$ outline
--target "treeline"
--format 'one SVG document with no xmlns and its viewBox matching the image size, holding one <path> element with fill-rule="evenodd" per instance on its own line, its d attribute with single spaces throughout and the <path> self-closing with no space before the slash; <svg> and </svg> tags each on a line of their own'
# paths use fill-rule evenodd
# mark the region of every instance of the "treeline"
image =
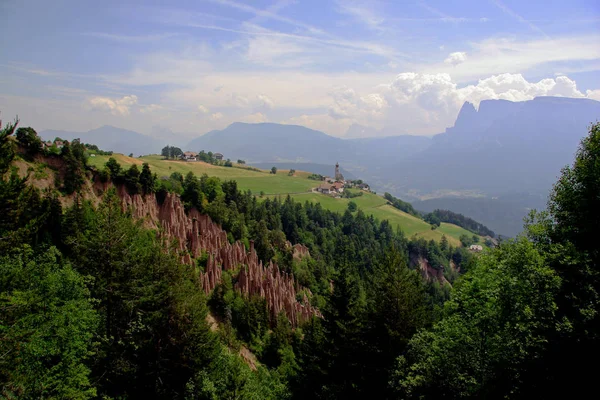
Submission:
<svg viewBox="0 0 600 400">
<path fill-rule="evenodd" d="M 165 159 L 176 159 L 180 158 L 183 154 L 183 151 L 179 147 L 167 145 L 161 151 L 161 156 L 165 157 Z"/>
<path fill-rule="evenodd" d="M 113 151 L 106 151 L 99 149 L 98 145 L 86 143 L 85 146 L 87 148 L 88 152 L 90 152 L 97 155 L 106 155 L 110 156 L 113 155 Z"/>
<path fill-rule="evenodd" d="M 386 192 L 383 197 L 394 207 L 409 214 L 417 217 L 422 218 L 421 214 L 413 208 L 411 204 L 407 202 L 402 201 L 402 200 L 397 198 Z"/>
<path fill-rule="evenodd" d="M 484 225 L 472 219 L 461 214 L 457 213 L 447 210 L 436 209 L 430 214 L 436 217 L 439 221 L 454 224 L 463 228 L 471 232 L 481 236 L 486 236 L 495 237 L 495 233 Z"/>
<path fill-rule="evenodd" d="M 447 210 L 443 210 L 437 209 L 430 213 L 423 214 L 413 208 L 413 206 L 409 203 L 397 198 L 386 192 L 383 197 L 394 207 L 409 214 L 424 220 L 434 227 L 439 227 L 442 222 L 451 223 L 461 227 L 477 235 L 495 237 L 495 233 L 482 224 L 464 215 Z"/>
</svg>

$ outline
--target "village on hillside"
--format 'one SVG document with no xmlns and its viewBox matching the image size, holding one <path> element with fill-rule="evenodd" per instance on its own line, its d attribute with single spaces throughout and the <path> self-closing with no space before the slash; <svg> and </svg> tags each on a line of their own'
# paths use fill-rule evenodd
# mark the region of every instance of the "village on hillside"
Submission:
<svg viewBox="0 0 600 400">
<path fill-rule="evenodd" d="M 322 177 L 322 184 L 312 190 L 323 194 L 330 195 L 341 195 L 344 191 L 345 188 L 357 188 L 366 191 L 370 191 L 369 185 L 361 181 L 344 180 L 344 177 L 340 171 L 339 163 L 336 163 L 335 168 L 334 174 L 334 178 L 326 176 Z M 312 175 L 313 177 L 316 175 Z"/>
</svg>

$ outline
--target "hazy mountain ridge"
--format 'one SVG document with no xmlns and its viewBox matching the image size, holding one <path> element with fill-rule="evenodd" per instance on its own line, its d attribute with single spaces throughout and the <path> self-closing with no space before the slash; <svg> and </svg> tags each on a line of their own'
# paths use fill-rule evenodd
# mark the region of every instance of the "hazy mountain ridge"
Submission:
<svg viewBox="0 0 600 400">
<path fill-rule="evenodd" d="M 489 194 L 513 191 L 548 191 L 563 166 L 569 163 L 577 149 L 580 139 L 586 135 L 588 126 L 600 116 L 600 102 L 584 99 L 540 97 L 533 100 L 515 103 L 502 100 L 483 100 L 478 111 L 466 102 L 459 114 L 455 126 L 434 137 L 432 146 L 422 152 L 392 165 L 385 178 L 391 182 L 401 183 L 405 187 L 427 192 L 437 189 L 481 189 Z"/>
<path fill-rule="evenodd" d="M 196 152 L 201 149 L 221 152 L 228 158 L 234 159 L 241 158 L 250 163 L 277 162 L 299 162 L 323 164 L 330 164 L 338 161 L 348 167 L 352 166 L 356 167 L 361 166 L 375 169 L 377 166 L 423 150 L 431 144 L 430 137 L 404 135 L 400 136 L 354 139 L 343 139 L 301 126 L 270 123 L 249 124 L 245 123 L 235 123 L 220 131 L 212 131 L 193 140 L 185 147 Z"/>
<path fill-rule="evenodd" d="M 99 128 L 93 129 L 86 132 L 79 132 L 56 130 L 44 130 L 38 134 L 45 140 L 52 140 L 57 137 L 67 140 L 71 140 L 79 138 L 84 143 L 96 144 L 101 150 L 112 151 L 127 154 L 132 153 L 137 156 L 146 154 L 159 153 L 161 148 L 164 146 L 163 141 L 154 138 L 137 132 L 112 126 L 106 125 Z"/>
</svg>

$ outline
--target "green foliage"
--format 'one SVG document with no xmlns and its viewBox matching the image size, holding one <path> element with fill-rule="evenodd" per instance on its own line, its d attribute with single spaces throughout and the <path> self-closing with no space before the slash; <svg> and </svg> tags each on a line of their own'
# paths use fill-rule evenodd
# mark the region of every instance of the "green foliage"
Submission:
<svg viewBox="0 0 600 400">
<path fill-rule="evenodd" d="M 274 166 L 273 166 L 270 171 L 271 174 L 276 174 L 277 172 L 277 168 Z"/>
<path fill-rule="evenodd" d="M 115 158 L 111 157 L 107 162 L 105 166 L 107 167 L 110 173 L 110 177 L 115 181 L 121 176 L 122 167 L 121 166 L 116 160 Z"/>
<path fill-rule="evenodd" d="M 436 214 L 432 213 L 428 213 L 430 214 L 426 214 L 423 219 L 427 222 L 432 226 L 432 229 L 434 229 L 440 226 L 441 225 L 441 221 L 439 217 Z"/>
<path fill-rule="evenodd" d="M 11 138 L 19 122 L 18 118 L 15 118 L 14 123 L 8 123 L 5 127 L 0 130 L 0 176 L 4 175 L 9 169 L 11 163 L 14 158 L 15 154 L 15 147 L 14 143 Z"/>
<path fill-rule="evenodd" d="M 408 354 L 399 358 L 394 384 L 402 397 L 415 398 L 435 396 L 441 393 L 453 398 L 469 397 L 473 398 L 519 396 L 522 384 L 521 380 L 526 371 L 535 366 L 546 346 L 544 332 L 555 327 L 556 302 L 554 298 L 560 286 L 560 280 L 554 271 L 545 265 L 545 259 L 531 243 L 522 238 L 512 243 L 508 243 L 486 254 L 480 258 L 476 268 L 463 277 L 461 283 L 445 306 L 444 317 L 434 325 L 433 330 L 419 333 L 411 340 Z"/>
<path fill-rule="evenodd" d="M 55 196 L 49 195 L 42 197 L 39 190 L 27 185 L 27 177 L 22 178 L 13 170 L 7 179 L 0 179 L 0 254 L 24 243 L 36 245 L 60 234 L 60 226 L 61 210 L 60 203 Z"/>
<path fill-rule="evenodd" d="M 183 192 L 181 198 L 185 205 L 189 208 L 193 207 L 201 211 L 204 210 L 204 201 L 205 197 L 201 187 L 200 182 L 191 171 L 186 176 L 183 185 Z"/>
<path fill-rule="evenodd" d="M 29 127 L 26 128 L 22 127 L 17 129 L 16 134 L 16 138 L 19 143 L 26 151 L 30 155 L 34 155 L 40 152 L 42 148 L 42 142 L 37 133 L 33 128 Z"/>
<path fill-rule="evenodd" d="M 224 164 L 225 167 L 233 167 L 233 164 L 230 159 L 227 159 Z"/>
<path fill-rule="evenodd" d="M 144 163 L 139 178 L 139 182 L 143 194 L 155 193 L 157 177 L 151 173 L 148 163 Z"/>
<path fill-rule="evenodd" d="M 467 248 L 470 246 L 475 243 L 472 236 L 469 236 L 464 234 L 460 236 L 459 239 L 463 247 Z"/>
<path fill-rule="evenodd" d="M 120 201 L 114 192 L 109 190 L 86 232 L 76 232 L 71 244 L 74 263 L 81 271 L 94 277 L 90 293 L 99 300 L 97 309 L 101 316 L 99 356 L 92 367 L 94 377 L 101 393 L 112 396 L 141 396 L 145 393 L 157 397 L 170 397 L 169 393 L 182 392 L 185 385 L 192 376 L 214 356 L 216 342 L 208 327 L 206 320 L 206 303 L 197 278 L 193 271 L 179 264 L 178 257 L 171 251 L 166 252 L 153 233 L 144 229 L 122 212 Z"/>
<path fill-rule="evenodd" d="M 155 179 L 155 192 L 156 190 L 158 200 L 162 205 L 162 200 L 167 192 L 174 193 L 181 195 L 183 192 L 183 187 L 184 179 L 180 172 L 174 172 L 168 177 L 161 177 L 160 180 Z M 155 175 L 152 176 L 155 177 Z"/>
<path fill-rule="evenodd" d="M 348 204 L 348 208 L 347 206 L 348 211 L 353 212 L 357 211 L 358 208 L 356 203 L 352 201 L 351 200 Z"/>
<path fill-rule="evenodd" d="M 320 181 L 324 180 L 324 176 L 319 174 L 310 174 L 308 177 L 308 179 L 313 180 Z"/>
<path fill-rule="evenodd" d="M 364 192 L 360 191 L 356 192 L 351 190 L 345 190 L 341 193 L 341 197 L 344 198 L 349 198 L 349 199 L 358 197 L 363 196 Z"/>
<path fill-rule="evenodd" d="M 63 185 L 63 189 L 65 193 L 70 194 L 80 189 L 86 183 L 86 177 L 87 155 L 84 147 L 77 138 L 70 143 L 64 142 L 60 155 L 65 163 L 65 175 Z"/>
<path fill-rule="evenodd" d="M 142 188 L 140 182 L 140 172 L 136 164 L 132 164 L 129 169 L 125 173 L 123 178 L 129 194 L 137 194 L 141 192 Z"/>
<path fill-rule="evenodd" d="M 183 151 L 179 148 L 174 146 L 166 145 L 161 151 L 161 155 L 167 159 L 176 159 L 182 156 L 183 155 Z"/>
<path fill-rule="evenodd" d="M 209 369 L 202 371 L 187 383 L 185 397 L 187 399 L 270 399 L 285 399 L 290 397 L 286 385 L 262 367 L 255 373 L 237 356 L 232 354 L 229 350 L 223 348 L 213 361 Z"/>
<path fill-rule="evenodd" d="M 100 149 L 99 148 L 97 145 L 93 144 L 86 143 L 85 146 L 86 148 L 90 154 L 101 155 L 106 155 L 111 156 L 113 153 L 113 151 L 104 151 Z"/>
<path fill-rule="evenodd" d="M 3 398 L 50 398 L 81 399 L 96 398 L 96 391 L 90 380 L 90 370 L 86 364 L 94 352 L 96 345 L 93 338 L 100 319 L 93 307 L 94 303 L 85 284 L 85 279 L 70 266 L 60 261 L 60 254 L 54 247 L 36 256 L 30 247 L 25 247 L 11 251 L 11 255 L 0 258 L 0 352 L 0 381 L 2 385 L 1 394 Z"/>
<path fill-rule="evenodd" d="M 432 316 L 427 294 L 422 280 L 417 271 L 409 269 L 404 255 L 396 248 L 390 247 L 376 267 L 367 290 L 368 308 L 369 312 L 368 325 L 365 336 L 370 351 L 365 361 L 366 369 L 365 375 L 366 387 L 364 391 L 372 394 L 379 398 L 388 398 L 393 396 L 388 385 L 391 373 L 395 366 L 396 357 L 405 352 L 408 342 L 416 332 L 425 327 L 431 322 Z"/>
<path fill-rule="evenodd" d="M 246 161 L 241 159 L 239 159 L 238 158 L 237 163 L 242 165 L 246 164 Z"/>
<path fill-rule="evenodd" d="M 549 349 L 542 362 L 546 371 L 530 377 L 533 382 L 544 387 L 547 396 L 554 394 L 564 397 L 571 395 L 580 397 L 594 387 L 595 375 L 581 360 L 600 357 L 600 252 L 596 241 L 597 227 L 600 220 L 598 212 L 600 201 L 598 195 L 600 187 L 600 123 L 595 123 L 590 128 L 588 136 L 583 139 L 572 166 L 565 167 L 551 193 L 547 212 L 531 214 L 526 231 L 530 240 L 547 255 L 548 263 L 561 278 L 562 284 L 557 298 L 559 329 L 548 333 Z M 559 384 L 562 379 L 572 383 L 569 387 Z"/>
<path fill-rule="evenodd" d="M 419 212 L 414 209 L 410 203 L 405 202 L 400 199 L 396 198 L 390 194 L 386 192 L 384 195 L 384 198 L 389 201 L 392 206 L 411 215 L 421 218 L 421 216 Z"/>
<path fill-rule="evenodd" d="M 437 209 L 427 215 L 432 215 L 438 218 L 442 222 L 451 223 L 461 227 L 470 231 L 478 235 L 485 236 L 495 237 L 495 233 L 488 228 L 482 224 L 476 221 L 461 214 L 453 212 L 448 210 L 443 210 Z"/>
</svg>

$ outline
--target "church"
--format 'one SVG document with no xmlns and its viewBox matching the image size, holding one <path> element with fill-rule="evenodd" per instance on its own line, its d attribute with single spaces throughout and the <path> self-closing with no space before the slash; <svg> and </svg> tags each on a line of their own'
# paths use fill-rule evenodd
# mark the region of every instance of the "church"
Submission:
<svg viewBox="0 0 600 400">
<path fill-rule="evenodd" d="M 344 178 L 340 171 L 339 165 L 340 164 L 336 162 L 335 169 L 335 173 L 334 178 L 335 176 L 335 181 L 337 181 L 344 182 Z"/>
</svg>

